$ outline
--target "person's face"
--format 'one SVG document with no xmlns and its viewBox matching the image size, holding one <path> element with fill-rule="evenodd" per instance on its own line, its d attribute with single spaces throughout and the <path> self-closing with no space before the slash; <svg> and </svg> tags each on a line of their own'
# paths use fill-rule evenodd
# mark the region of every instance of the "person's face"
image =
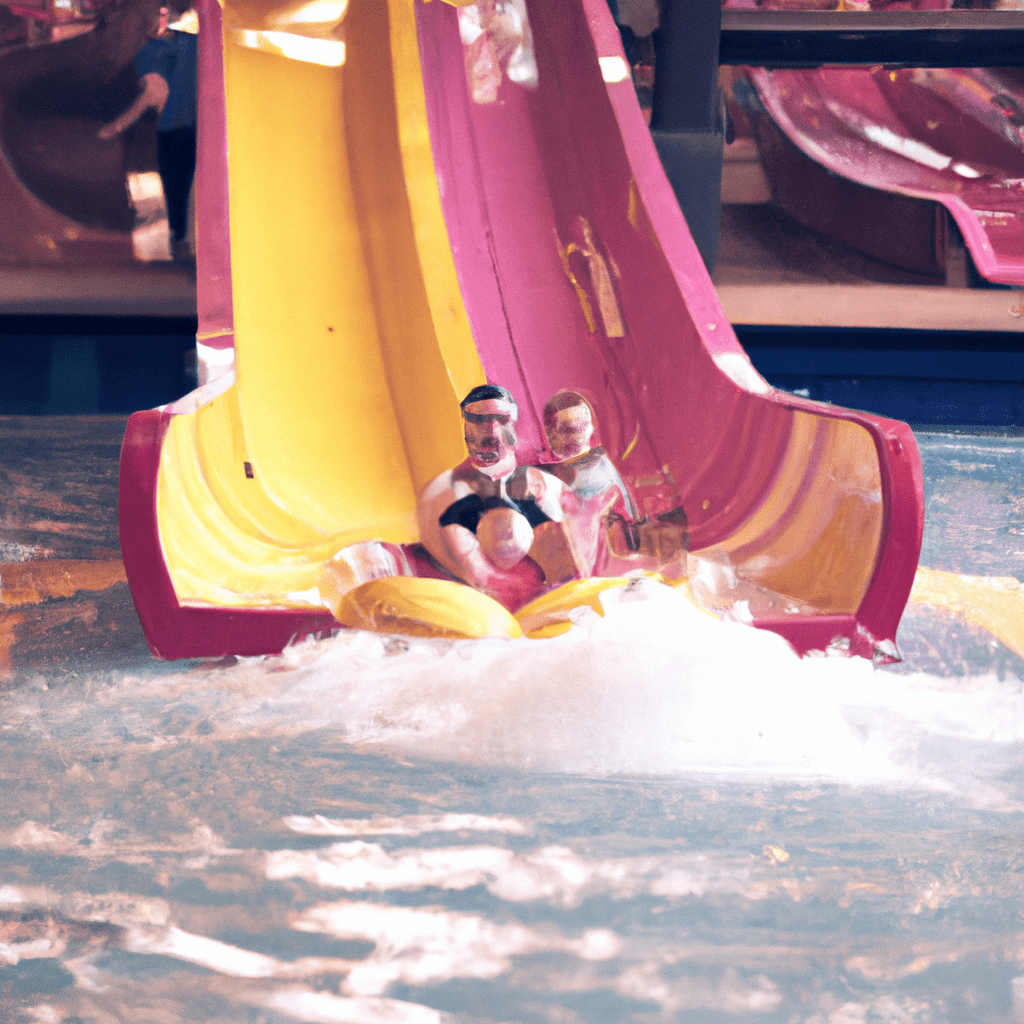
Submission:
<svg viewBox="0 0 1024 1024">
<path fill-rule="evenodd" d="M 588 451 L 593 433 L 593 426 L 590 409 L 582 404 L 558 411 L 555 426 L 547 431 L 548 442 L 552 452 L 559 460 L 563 461 L 574 458 Z"/>
<path fill-rule="evenodd" d="M 489 399 L 467 405 L 463 411 L 466 442 L 472 463 L 481 469 L 498 464 L 514 453 L 516 442 L 513 406 L 503 399 Z"/>
</svg>

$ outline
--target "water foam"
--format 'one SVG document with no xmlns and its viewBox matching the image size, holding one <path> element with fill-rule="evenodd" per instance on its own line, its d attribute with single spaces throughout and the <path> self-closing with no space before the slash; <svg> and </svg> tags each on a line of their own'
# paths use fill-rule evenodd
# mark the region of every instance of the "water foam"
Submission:
<svg viewBox="0 0 1024 1024">
<path fill-rule="evenodd" d="M 670 588 L 644 580 L 629 588 L 606 592 L 604 617 L 589 611 L 571 632 L 551 640 L 442 641 L 387 637 L 357 631 L 297 645 L 276 658 L 246 659 L 231 667 L 205 667 L 151 677 L 95 678 L 56 690 L 20 690 L 5 696 L 5 730 L 106 742 L 126 736 L 158 745 L 252 735 L 293 735 L 325 729 L 360 749 L 381 750 L 396 755 L 534 770 L 607 775 L 702 773 L 823 778 L 852 783 L 919 785 L 972 792 L 974 799 L 995 805 L 1010 799 L 999 782 L 1024 743 L 1024 716 L 1019 715 L 1021 681 L 990 678 L 949 679 L 887 673 L 858 658 L 798 659 L 782 638 L 744 625 L 712 619 Z"/>
</svg>

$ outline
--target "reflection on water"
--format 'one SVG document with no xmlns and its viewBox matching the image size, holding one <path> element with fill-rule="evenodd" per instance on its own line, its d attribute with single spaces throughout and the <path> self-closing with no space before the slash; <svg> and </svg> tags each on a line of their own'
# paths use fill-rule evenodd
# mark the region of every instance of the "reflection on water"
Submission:
<svg viewBox="0 0 1024 1024">
<path fill-rule="evenodd" d="M 380 1022 L 499 1021 L 552 1022 L 770 1021 L 827 1024 L 1015 1021 L 1014 980 L 1024 975 L 1020 680 L 1008 674 L 965 679 L 879 671 L 864 661 L 794 658 L 779 637 L 706 617 L 668 588 L 642 583 L 609 595 L 606 615 L 550 641 L 400 641 L 357 633 L 299 646 L 280 658 L 188 667 L 133 677 L 98 674 L 49 690 L 43 680 L 3 695 L 0 861 L 0 1020 L 16 1022 Z"/>
</svg>

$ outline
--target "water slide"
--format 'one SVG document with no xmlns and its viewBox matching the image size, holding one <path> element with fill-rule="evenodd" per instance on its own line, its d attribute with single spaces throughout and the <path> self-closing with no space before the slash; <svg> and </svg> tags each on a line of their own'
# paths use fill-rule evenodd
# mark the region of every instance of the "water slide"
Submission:
<svg viewBox="0 0 1024 1024">
<path fill-rule="evenodd" d="M 800 163 L 764 131 L 759 132 L 764 162 L 778 200 L 801 221 L 836 235 L 876 256 L 927 273 L 942 274 L 945 256 L 945 223 L 934 215 L 938 207 L 950 211 L 979 273 L 992 283 L 1024 285 L 1024 76 L 1020 69 L 844 68 L 832 67 L 801 70 L 747 69 L 762 105 L 789 142 L 801 153 L 834 175 L 870 188 L 924 202 L 899 206 L 900 231 L 892 231 L 894 208 L 880 195 L 861 194 L 841 213 L 825 176 Z M 815 189 L 830 193 L 830 199 L 815 202 Z"/>
<path fill-rule="evenodd" d="M 783 635 L 798 652 L 832 649 L 888 660 L 916 569 L 923 522 L 922 477 L 913 434 L 905 424 L 818 404 L 773 389 L 754 371 L 726 319 L 654 150 L 605 0 L 577 0 L 524 6 L 533 46 L 520 63 L 480 52 L 480 8 L 458 10 L 442 0 L 267 2 L 200 3 L 199 340 L 208 382 L 169 407 L 138 412 L 128 422 L 120 471 L 121 554 L 150 648 L 162 658 L 279 652 L 293 638 L 338 628 L 328 594 L 338 561 L 371 545 L 396 574 L 439 575 L 418 544 L 417 495 L 428 482 L 466 457 L 459 401 L 483 381 L 505 385 L 519 401 L 519 464 L 551 462 L 542 422 L 544 401 L 563 388 L 586 396 L 603 446 L 647 523 L 683 507 L 689 525 L 689 585 L 700 603 Z M 607 570 L 620 575 L 631 566 L 628 551 Z"/>
<path fill-rule="evenodd" d="M 0 264 L 87 268 L 91 265 L 132 262 L 133 214 L 125 188 L 125 153 L 123 141 L 111 145 L 96 138 L 96 131 L 108 109 L 119 102 L 124 91 L 133 89 L 134 75 L 128 67 L 120 76 L 117 71 L 129 62 L 135 42 L 130 17 L 115 17 L 108 28 L 61 41 L 12 47 L 0 56 L 0 243 Z"/>
</svg>

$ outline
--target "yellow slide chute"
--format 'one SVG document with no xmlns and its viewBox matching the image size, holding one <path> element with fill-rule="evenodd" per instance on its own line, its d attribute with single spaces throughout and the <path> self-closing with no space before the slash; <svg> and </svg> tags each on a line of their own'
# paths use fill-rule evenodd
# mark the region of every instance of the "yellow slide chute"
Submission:
<svg viewBox="0 0 1024 1024">
<path fill-rule="evenodd" d="M 267 33 L 276 26 L 300 23 L 303 6 L 242 1 L 226 4 L 223 15 L 233 301 L 235 312 L 235 383 L 198 409 L 172 417 L 161 455 L 158 483 L 158 518 L 161 543 L 179 603 L 233 606 L 304 607 L 321 603 L 315 587 L 322 567 L 341 547 L 363 540 L 416 541 L 415 495 L 428 480 L 465 457 L 458 400 L 484 377 L 456 279 L 432 160 L 412 3 L 352 5 L 333 34 L 344 40 L 344 63 L 334 67 L 267 51 Z"/>
</svg>

